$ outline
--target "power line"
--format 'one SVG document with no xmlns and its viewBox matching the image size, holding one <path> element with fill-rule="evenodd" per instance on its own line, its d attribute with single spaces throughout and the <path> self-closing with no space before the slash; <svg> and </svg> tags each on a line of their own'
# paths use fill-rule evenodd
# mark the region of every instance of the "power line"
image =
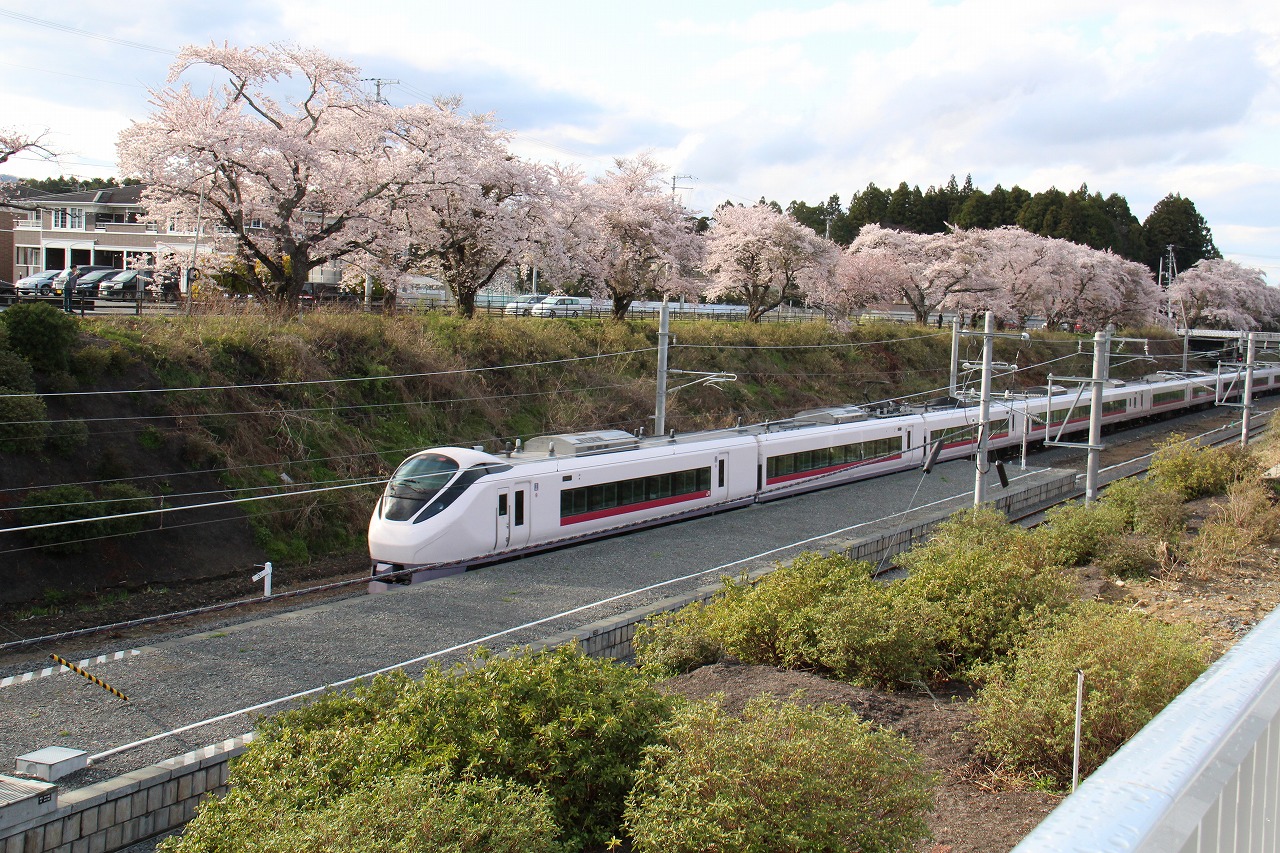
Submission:
<svg viewBox="0 0 1280 853">
<path fill-rule="evenodd" d="M 511 365 L 383 376 L 371 376 L 269 383 L 260 383 L 212 386 L 197 386 L 174 388 L 126 389 L 100 391 L 0 394 L 0 399 L 16 397 L 31 397 L 36 396 L 45 398 L 188 392 L 277 388 L 424 378 L 541 367 L 653 352 L 657 347 L 649 347 L 634 350 Z"/>
<path fill-rule="evenodd" d="M 67 25 L 8 10 L 0 9 L 0 15 L 16 20 L 84 37 L 112 43 L 131 48 L 172 56 L 176 56 L 177 52 L 172 50 L 129 40 L 117 38 Z"/>
</svg>

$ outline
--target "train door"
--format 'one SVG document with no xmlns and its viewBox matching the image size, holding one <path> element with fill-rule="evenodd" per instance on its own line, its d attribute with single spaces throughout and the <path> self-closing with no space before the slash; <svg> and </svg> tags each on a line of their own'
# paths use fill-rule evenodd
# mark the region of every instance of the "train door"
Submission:
<svg viewBox="0 0 1280 853">
<path fill-rule="evenodd" d="M 722 500 L 728 497 L 728 463 L 729 457 L 728 453 L 717 453 L 712 468 L 712 482 L 711 495 L 713 500 Z"/>
<path fill-rule="evenodd" d="M 529 501 L 530 487 L 528 481 L 508 487 L 504 486 L 498 488 L 495 545 L 495 550 L 502 550 L 521 547 L 528 543 L 530 530 L 529 515 Z"/>
</svg>

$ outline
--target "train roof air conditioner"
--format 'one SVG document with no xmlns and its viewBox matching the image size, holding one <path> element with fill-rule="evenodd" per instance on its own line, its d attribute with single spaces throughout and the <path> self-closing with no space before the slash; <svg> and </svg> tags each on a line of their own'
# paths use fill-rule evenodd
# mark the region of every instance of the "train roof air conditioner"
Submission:
<svg viewBox="0 0 1280 853">
<path fill-rule="evenodd" d="M 524 446 L 525 452 L 532 454 L 543 453 L 556 456 L 583 456 L 637 448 L 640 443 L 636 436 L 622 430 L 601 430 L 599 431 L 538 437 L 529 439 Z"/>
<path fill-rule="evenodd" d="M 857 405 L 846 405 L 801 411 L 794 416 L 793 421 L 797 424 L 836 425 L 852 423 L 869 419 L 870 415 L 867 411 Z"/>
</svg>

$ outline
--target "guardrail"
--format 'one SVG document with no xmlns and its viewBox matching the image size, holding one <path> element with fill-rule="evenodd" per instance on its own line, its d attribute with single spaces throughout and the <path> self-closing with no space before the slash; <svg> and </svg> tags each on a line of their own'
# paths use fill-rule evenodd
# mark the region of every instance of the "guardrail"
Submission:
<svg viewBox="0 0 1280 853">
<path fill-rule="evenodd" d="M 1222 853 L 1229 851 L 1266 851 L 1280 849 L 1280 613 L 1277 609 L 1266 618 L 1104 764 L 1014 849 L 1013 853 Z"/>
</svg>

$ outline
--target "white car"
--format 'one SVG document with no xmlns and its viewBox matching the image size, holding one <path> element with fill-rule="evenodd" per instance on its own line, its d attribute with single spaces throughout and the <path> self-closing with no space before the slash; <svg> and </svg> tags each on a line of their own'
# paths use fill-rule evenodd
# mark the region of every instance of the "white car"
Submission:
<svg viewBox="0 0 1280 853">
<path fill-rule="evenodd" d="M 504 310 L 505 315 L 518 316 L 529 316 L 536 305 L 548 298 L 546 295 L 537 295 L 531 294 L 518 296 L 512 301 L 507 303 Z"/>
<path fill-rule="evenodd" d="M 592 308 L 592 299 L 585 297 L 563 296 L 549 296 L 531 307 L 529 312 L 532 316 L 545 317 L 576 317 L 590 312 Z"/>
</svg>

